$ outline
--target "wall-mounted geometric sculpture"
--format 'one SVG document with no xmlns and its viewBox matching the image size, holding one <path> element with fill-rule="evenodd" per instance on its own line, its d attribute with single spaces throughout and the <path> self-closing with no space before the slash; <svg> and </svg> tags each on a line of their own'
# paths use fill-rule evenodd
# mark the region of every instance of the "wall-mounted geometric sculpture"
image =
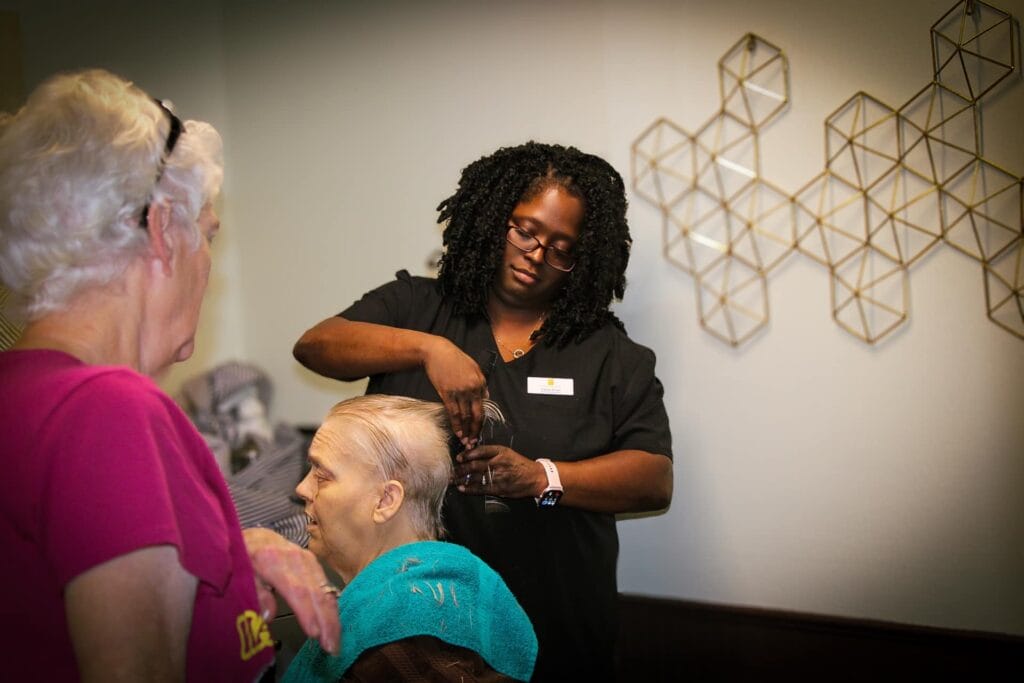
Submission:
<svg viewBox="0 0 1024 683">
<path fill-rule="evenodd" d="M 633 143 L 631 160 L 634 191 L 661 209 L 665 258 L 695 278 L 701 327 L 731 345 L 743 344 L 766 325 L 768 318 L 768 275 L 795 251 L 816 261 L 830 271 L 832 316 L 843 329 L 869 343 L 876 343 L 905 322 L 909 314 L 909 269 L 932 249 L 943 242 L 982 263 L 988 318 L 1024 340 L 1024 185 L 1021 178 L 982 158 L 977 102 L 1017 68 L 1012 15 L 984 3 L 964 0 L 945 13 L 931 28 L 933 80 L 901 106 L 894 108 L 865 92 L 858 92 L 825 119 L 825 170 L 791 195 L 761 177 L 759 131 L 789 105 L 789 63 L 780 48 L 750 33 L 729 49 L 718 63 L 721 107 L 693 134 L 664 117 L 653 122 Z"/>
</svg>

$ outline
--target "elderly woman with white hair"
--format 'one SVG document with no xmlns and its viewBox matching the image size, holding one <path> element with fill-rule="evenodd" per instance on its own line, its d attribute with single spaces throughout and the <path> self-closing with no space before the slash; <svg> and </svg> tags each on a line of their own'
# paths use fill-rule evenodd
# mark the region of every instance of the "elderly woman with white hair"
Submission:
<svg viewBox="0 0 1024 683">
<path fill-rule="evenodd" d="M 530 621 L 502 579 L 465 547 L 436 540 L 442 535 L 441 504 L 453 471 L 444 405 L 404 397 L 368 395 L 341 402 L 332 409 L 314 437 L 309 451 L 310 470 L 296 490 L 306 503 L 311 550 L 339 574 L 346 584 L 338 601 L 342 626 L 341 653 L 333 657 L 308 640 L 288 668 L 285 681 L 372 681 L 431 680 L 475 681 L 530 680 L 537 655 L 537 641 Z"/>
<path fill-rule="evenodd" d="M 266 624 L 274 609 L 273 587 L 290 603 L 305 631 L 335 649 L 339 630 L 333 596 L 323 590 L 326 579 L 315 557 L 265 530 L 242 533 L 226 485 L 204 440 L 177 406 L 150 378 L 192 354 L 200 307 L 211 265 L 210 248 L 220 225 L 212 204 L 222 180 L 221 138 L 209 123 L 179 120 L 168 107 L 112 73 L 91 70 L 55 76 L 38 87 L 17 115 L 0 118 L 0 278 L 23 306 L 28 324 L 12 349 L 0 354 L 0 443 L 0 548 L 0 595 L 5 621 L 5 674 L 12 680 L 256 680 L 272 663 L 275 649 Z"/>
</svg>

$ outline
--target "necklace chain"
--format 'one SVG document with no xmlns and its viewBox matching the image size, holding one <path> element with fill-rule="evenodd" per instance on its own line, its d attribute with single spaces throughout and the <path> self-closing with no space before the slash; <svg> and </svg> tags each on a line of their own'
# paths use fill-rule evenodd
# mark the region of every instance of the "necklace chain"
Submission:
<svg viewBox="0 0 1024 683">
<path fill-rule="evenodd" d="M 526 344 L 526 349 L 522 348 L 513 348 L 504 343 L 504 342 L 495 332 L 492 325 L 492 331 L 495 341 L 508 352 L 511 353 L 513 358 L 516 359 L 523 357 L 528 349 L 533 347 L 534 343 L 532 336 L 539 329 L 543 322 L 545 315 L 542 314 L 538 320 L 538 324 L 531 333 Z"/>
<path fill-rule="evenodd" d="M 501 346 L 505 349 L 512 354 L 513 358 L 520 358 L 525 355 L 525 351 L 521 348 L 511 348 L 504 343 L 500 338 L 495 335 L 495 341 Z M 529 341 L 532 347 L 532 340 Z"/>
</svg>

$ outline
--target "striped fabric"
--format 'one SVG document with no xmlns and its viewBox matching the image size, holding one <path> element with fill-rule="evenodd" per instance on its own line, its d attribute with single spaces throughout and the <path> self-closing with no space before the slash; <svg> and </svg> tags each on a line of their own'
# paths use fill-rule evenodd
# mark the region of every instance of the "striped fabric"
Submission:
<svg viewBox="0 0 1024 683">
<path fill-rule="evenodd" d="M 21 334 L 21 326 L 13 320 L 10 304 L 11 298 L 10 292 L 0 283 L 0 350 L 4 350 L 10 348 Z"/>
<path fill-rule="evenodd" d="M 308 545 L 309 538 L 306 530 L 307 518 L 294 490 L 304 473 L 306 438 L 294 428 L 281 424 L 275 428 L 275 442 L 267 446 L 250 464 L 228 478 L 228 486 L 243 528 L 260 526 L 269 528 L 304 547 Z"/>
<path fill-rule="evenodd" d="M 304 547 L 308 546 L 307 519 L 301 502 L 293 492 L 304 474 L 308 440 L 297 428 L 281 423 L 272 428 L 265 415 L 273 393 L 268 376 L 254 365 L 231 361 L 190 380 L 183 385 L 181 401 L 186 412 L 211 446 L 224 472 L 242 527 L 267 527 Z M 254 416 L 241 410 L 243 403 L 251 408 L 255 400 L 263 410 Z"/>
</svg>

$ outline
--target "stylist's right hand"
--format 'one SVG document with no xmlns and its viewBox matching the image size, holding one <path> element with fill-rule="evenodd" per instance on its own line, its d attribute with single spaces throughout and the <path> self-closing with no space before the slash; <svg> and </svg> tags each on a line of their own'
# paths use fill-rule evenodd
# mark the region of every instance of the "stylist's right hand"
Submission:
<svg viewBox="0 0 1024 683">
<path fill-rule="evenodd" d="M 477 442 L 483 420 L 483 399 L 488 397 L 486 378 L 477 363 L 450 341 L 442 337 L 436 337 L 436 342 L 428 351 L 424 365 L 424 370 L 441 399 L 448 413 L 453 431 L 465 447 L 470 448 Z"/>
<path fill-rule="evenodd" d="M 300 626 L 307 636 L 317 640 L 325 651 L 332 654 L 339 653 L 340 625 L 337 603 L 337 591 L 328 580 L 320 564 L 314 555 L 269 529 L 261 528 L 243 529 L 244 541 L 256 574 L 257 588 L 260 593 L 261 606 L 270 612 L 265 618 L 270 622 L 276 605 L 272 593 L 277 592 L 292 609 Z M 269 595 L 270 604 L 263 604 Z"/>
</svg>

